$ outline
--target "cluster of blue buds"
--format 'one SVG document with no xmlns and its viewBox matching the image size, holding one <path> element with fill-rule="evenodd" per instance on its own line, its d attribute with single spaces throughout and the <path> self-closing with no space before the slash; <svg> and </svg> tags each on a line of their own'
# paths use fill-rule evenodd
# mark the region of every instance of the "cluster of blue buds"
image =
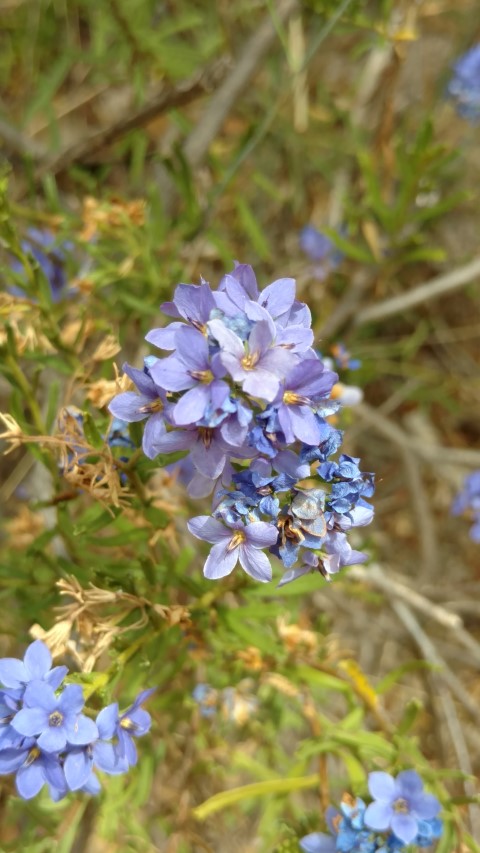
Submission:
<svg viewBox="0 0 480 853">
<path fill-rule="evenodd" d="M 143 691 L 125 712 L 120 713 L 117 702 L 110 704 L 98 713 L 95 721 L 83 713 L 84 703 L 82 688 L 77 684 L 62 684 L 69 670 L 64 666 L 52 667 L 52 658 L 47 646 L 38 639 L 27 648 L 24 659 L 0 658 L 0 775 L 15 774 L 16 789 L 23 799 L 32 799 L 46 785 L 53 800 L 57 802 L 73 790 L 96 794 L 101 790 L 95 769 L 115 776 L 124 773 L 138 761 L 134 738 L 147 734 L 151 724 L 151 716 L 140 706 L 153 693 L 153 689 Z"/>
<path fill-rule="evenodd" d="M 224 276 L 215 292 L 204 280 L 199 286 L 179 284 L 172 302 L 161 306 L 175 321 L 148 333 L 145 340 L 173 354 L 162 358 L 146 357 L 143 371 L 126 364 L 123 368 L 139 390 L 118 394 L 109 405 L 110 413 L 126 422 L 144 421 L 143 450 L 149 458 L 178 451 L 189 451 L 181 466 L 192 498 L 213 494 L 212 516 L 197 516 L 188 523 L 191 534 L 214 545 L 203 570 L 206 577 L 214 580 L 230 574 L 238 562 L 247 574 L 261 582 L 271 581 L 272 569 L 266 550 L 280 559 L 286 572 L 280 583 L 285 583 L 314 570 L 327 577 L 346 565 L 365 561 L 366 555 L 352 549 L 346 534 L 352 527 L 368 525 L 374 512 L 367 500 L 374 492 L 373 475 L 360 472 L 358 459 L 343 455 L 335 462 L 330 459 L 342 445 L 342 433 L 327 421 L 340 405 L 330 397 L 338 378 L 312 347 L 314 339 L 309 308 L 295 299 L 295 280 L 282 277 L 260 291 L 252 267 L 238 263 L 230 274 Z"/>
<path fill-rule="evenodd" d="M 303 853 L 395 853 L 408 847 L 427 848 L 441 836 L 443 827 L 438 817 L 440 805 L 437 799 L 424 791 L 421 777 L 413 770 L 403 771 L 395 778 L 386 773 L 377 771 L 370 773 L 368 785 L 373 801 L 368 806 L 361 798 L 344 797 L 339 810 L 332 807 L 327 810 L 326 819 L 329 833 L 313 833 L 299 840 Z"/>
</svg>

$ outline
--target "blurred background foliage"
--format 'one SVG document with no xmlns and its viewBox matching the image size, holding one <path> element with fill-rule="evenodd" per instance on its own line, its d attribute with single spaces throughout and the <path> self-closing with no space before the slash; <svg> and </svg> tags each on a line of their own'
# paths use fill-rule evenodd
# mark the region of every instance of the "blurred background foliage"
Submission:
<svg viewBox="0 0 480 853">
<path fill-rule="evenodd" d="M 479 767 L 479 548 L 468 540 L 468 522 L 450 516 L 450 503 L 466 472 L 480 467 L 478 269 L 436 299 L 433 292 L 411 307 L 401 302 L 421 284 L 474 263 L 478 244 L 478 129 L 458 118 L 444 94 L 452 63 L 480 34 L 480 9 L 473 2 L 293 0 L 206 0 L 0 0 L 0 151 L 2 158 L 0 233 L 2 256 L 0 410 L 6 413 L 0 494 L 5 512 L 1 532 L 2 655 L 19 655 L 31 636 L 45 637 L 55 655 L 67 660 L 95 706 L 119 698 L 125 707 L 141 688 L 155 685 L 153 733 L 140 744 L 140 762 L 127 777 L 109 778 L 98 800 L 73 795 L 58 805 L 44 796 L 27 803 L 16 799 L 10 779 L 0 779 L 1 851 L 156 851 L 298 851 L 298 837 L 321 828 L 321 813 L 346 790 L 364 794 L 367 771 L 414 766 L 445 804 L 445 832 L 437 853 L 479 851 L 480 821 L 473 778 Z M 348 452 L 362 457 L 363 469 L 377 472 L 376 520 L 358 542 L 372 554 L 368 565 L 346 571 L 329 586 L 315 574 L 284 588 L 257 586 L 239 573 L 217 584 L 205 581 L 185 520 L 196 513 L 172 471 L 105 442 L 112 424 L 107 410 L 124 359 L 138 365 L 150 350 L 142 338 L 160 319 L 159 307 L 179 281 L 216 283 L 234 259 L 254 265 L 262 285 L 283 274 L 296 277 L 299 297 L 311 306 L 318 343 L 324 354 L 340 338 L 362 366 L 342 379 L 363 387 L 366 401 L 340 415 Z M 48 229 L 61 249 L 66 285 L 57 299 L 24 241 L 31 228 Z M 298 232 L 308 222 L 329 236 L 343 257 L 336 268 L 320 270 L 301 250 Z M 211 685 L 206 706 L 192 696 L 199 683 Z M 384 301 L 395 296 L 401 301 L 392 311 Z"/>
</svg>

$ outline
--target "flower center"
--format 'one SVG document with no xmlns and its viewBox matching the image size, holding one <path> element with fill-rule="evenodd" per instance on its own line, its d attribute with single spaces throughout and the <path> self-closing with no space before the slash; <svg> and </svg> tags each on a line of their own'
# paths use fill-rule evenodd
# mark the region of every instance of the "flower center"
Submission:
<svg viewBox="0 0 480 853">
<path fill-rule="evenodd" d="M 147 414 L 153 414 L 162 411 L 163 407 L 162 399 L 158 398 L 150 403 L 143 406 L 139 408 L 139 412 Z"/>
<path fill-rule="evenodd" d="M 287 405 L 308 405 L 310 401 L 306 397 L 297 394 L 291 391 L 285 391 L 283 397 L 283 402 Z"/>
<path fill-rule="evenodd" d="M 229 552 L 233 551 L 234 549 L 238 547 L 246 540 L 246 536 L 243 530 L 236 530 L 231 539 L 228 545 L 227 550 Z"/>
<path fill-rule="evenodd" d="M 213 373 L 209 370 L 198 371 L 194 370 L 195 371 L 189 371 L 191 377 L 196 380 L 205 384 L 210 384 L 214 378 Z"/>
<path fill-rule="evenodd" d="M 127 731 L 132 731 L 136 729 L 137 727 L 135 723 L 129 718 L 125 717 L 120 720 L 120 727 L 126 730 Z"/>
<path fill-rule="evenodd" d="M 24 766 L 27 767 L 29 766 L 40 756 L 41 752 L 39 748 L 37 747 L 33 747 L 29 752 L 27 757 L 24 763 Z"/>
<path fill-rule="evenodd" d="M 394 811 L 398 813 L 402 813 L 407 814 L 409 811 L 408 802 L 403 798 L 399 798 L 394 802 L 393 807 Z"/>
<path fill-rule="evenodd" d="M 256 352 L 246 354 L 241 360 L 242 367 L 246 370 L 253 370 L 258 362 L 259 360 L 259 354 L 260 353 Z"/>
<path fill-rule="evenodd" d="M 62 725 L 64 718 L 62 714 L 58 711 L 55 711 L 50 714 L 49 719 L 49 726 L 54 727 L 58 727 Z"/>
<path fill-rule="evenodd" d="M 213 435 L 213 429 L 205 427 L 200 427 L 198 430 L 200 438 L 201 438 L 206 449 L 207 449 L 211 446 Z"/>
</svg>

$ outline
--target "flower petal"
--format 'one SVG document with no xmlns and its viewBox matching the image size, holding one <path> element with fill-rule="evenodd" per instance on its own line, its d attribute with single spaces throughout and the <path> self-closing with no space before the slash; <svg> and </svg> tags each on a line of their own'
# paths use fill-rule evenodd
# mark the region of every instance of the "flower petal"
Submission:
<svg viewBox="0 0 480 853">
<path fill-rule="evenodd" d="M 171 350 L 175 349 L 175 334 L 178 329 L 182 328 L 184 324 L 181 322 L 172 322 L 166 327 L 153 329 L 145 336 L 145 340 L 158 348 L 166 350 Z"/>
<path fill-rule="evenodd" d="M 64 689 L 59 698 L 58 704 L 59 708 L 65 714 L 78 714 L 84 706 L 84 700 L 82 687 L 78 684 L 69 684 Z"/>
<path fill-rule="evenodd" d="M 264 552 L 253 547 L 248 544 L 240 545 L 239 552 L 240 563 L 245 572 L 255 579 L 261 582 L 269 582 L 272 578 L 272 570 L 270 562 L 268 558 Z"/>
<path fill-rule="evenodd" d="M 48 726 L 48 712 L 41 708 L 23 708 L 16 714 L 11 723 L 12 727 L 22 735 L 30 737 L 37 735 Z"/>
<path fill-rule="evenodd" d="M 377 801 L 368 805 L 364 817 L 364 821 L 366 826 L 374 830 L 383 831 L 389 828 L 393 810 L 391 804 L 386 802 Z"/>
<path fill-rule="evenodd" d="M 406 844 L 408 844 L 414 840 L 417 834 L 418 828 L 418 822 L 412 815 L 404 813 L 397 813 L 399 812 L 393 814 L 391 821 L 391 827 L 395 835 L 398 839 Z"/>
<path fill-rule="evenodd" d="M 60 685 L 64 679 L 68 672 L 68 667 L 64 666 L 57 666 L 52 669 L 47 675 L 45 680 L 53 690 L 57 690 Z"/>
<path fill-rule="evenodd" d="M 45 779 L 43 769 L 39 761 L 35 761 L 27 767 L 21 767 L 18 771 L 16 777 L 16 785 L 18 793 L 22 798 L 27 800 L 32 798 L 37 795 L 43 786 Z"/>
<path fill-rule="evenodd" d="M 0 683 L 7 688 L 15 688 L 25 683 L 30 679 L 26 668 L 23 662 L 14 658 L 4 658 L 0 660 Z"/>
<path fill-rule="evenodd" d="M 128 391 L 120 394 L 113 398 L 108 405 L 108 410 L 116 417 L 129 423 L 141 421 L 147 417 L 148 412 L 142 411 L 142 407 L 146 407 L 152 402 L 152 398 L 143 395 L 139 395 L 132 391 Z"/>
<path fill-rule="evenodd" d="M 0 750 L 0 775 L 6 775 L 17 771 L 19 767 L 23 764 L 28 754 L 28 750 L 21 750 L 13 748 Z"/>
<path fill-rule="evenodd" d="M 395 779 L 391 775 L 381 771 L 372 771 L 368 777 L 368 786 L 371 796 L 375 799 L 390 802 L 395 797 L 396 791 Z"/>
<path fill-rule="evenodd" d="M 72 725 L 69 721 L 65 726 L 67 739 L 70 744 L 77 745 L 86 745 L 95 741 L 98 737 L 98 730 L 96 724 L 90 719 L 81 713 Z"/>
<path fill-rule="evenodd" d="M 50 669 L 52 664 L 52 658 L 49 650 L 45 643 L 40 640 L 37 640 L 30 644 L 25 653 L 24 658 L 24 663 L 31 679 L 42 679 L 46 676 Z"/>
<path fill-rule="evenodd" d="M 173 409 L 172 417 L 172 421 L 179 426 L 194 424 L 202 419 L 208 404 L 210 396 L 210 391 L 208 386 L 199 384 L 184 393 Z"/>
<path fill-rule="evenodd" d="M 115 702 L 102 709 L 97 716 L 96 721 L 100 739 L 109 739 L 113 737 L 117 726 L 119 722 L 119 714 L 118 703 Z"/>
<path fill-rule="evenodd" d="M 210 516 L 203 515 L 192 518 L 187 523 L 188 529 L 195 537 L 214 544 L 221 542 L 226 539 L 230 539 L 232 534 L 230 530 L 226 528 L 224 524 L 217 519 L 215 519 Z"/>
<path fill-rule="evenodd" d="M 67 742 L 64 726 L 57 727 L 49 726 L 43 730 L 38 739 L 38 746 L 46 752 L 51 753 L 56 753 L 62 751 L 65 747 Z"/>
<path fill-rule="evenodd" d="M 27 685 L 24 696 L 24 702 L 27 707 L 34 708 L 41 708 L 48 712 L 53 711 L 57 705 L 57 699 L 53 687 L 49 684 L 43 681 L 34 681 Z"/>
<path fill-rule="evenodd" d="M 336 849 L 336 841 L 332 836 L 328 836 L 323 833 L 313 833 L 299 840 L 300 849 L 306 853 L 335 853 Z"/>
<path fill-rule="evenodd" d="M 145 454 L 148 458 L 153 459 L 158 455 L 159 451 L 157 448 L 159 442 L 167 435 L 163 412 L 158 412 L 151 415 L 148 419 L 145 425 L 142 442 L 142 447 Z"/>
<path fill-rule="evenodd" d="M 232 551 L 228 551 L 229 539 L 227 541 L 214 545 L 208 557 L 204 567 L 204 576 L 210 579 L 215 580 L 226 576 L 230 574 L 237 564 L 239 553 L 239 549 L 235 547 Z"/>
<path fill-rule="evenodd" d="M 246 526 L 245 531 L 248 543 L 253 546 L 259 548 L 264 548 L 276 544 L 278 537 L 278 531 L 275 525 L 270 524 L 263 522 L 252 522 Z"/>
<path fill-rule="evenodd" d="M 69 751 L 64 762 L 64 771 L 68 787 L 73 791 L 80 789 L 88 781 L 93 764 L 93 759 L 87 755 L 87 751 L 83 749 Z"/>
</svg>

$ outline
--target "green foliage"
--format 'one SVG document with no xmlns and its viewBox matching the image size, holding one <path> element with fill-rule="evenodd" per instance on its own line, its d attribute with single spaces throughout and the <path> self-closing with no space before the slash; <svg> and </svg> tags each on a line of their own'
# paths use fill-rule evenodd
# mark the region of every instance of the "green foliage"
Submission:
<svg viewBox="0 0 480 853">
<path fill-rule="evenodd" d="M 323 808 L 346 792 L 365 796 L 368 771 L 415 767 L 442 802 L 446 829 L 435 853 L 480 850 L 466 828 L 472 796 L 461 796 L 463 773 L 438 770 L 444 760 L 431 735 L 433 713 L 417 687 L 433 668 L 406 651 L 388 670 L 373 660 L 365 673 L 355 658 L 363 640 L 345 631 L 349 613 L 365 608 L 365 627 L 388 608 L 382 595 L 344 575 L 330 584 L 314 574 L 283 587 L 255 585 L 239 572 L 215 585 L 203 579 L 201 555 L 186 532 L 186 519 L 196 513 L 175 474 L 158 470 L 183 458 L 183 452 L 151 461 L 141 453 L 142 425 L 129 425 L 134 450 L 108 446 L 109 401 L 116 393 L 123 360 L 142 366 L 145 332 L 161 322 L 159 309 L 178 281 L 217 280 L 235 259 L 258 265 L 262 282 L 294 273 L 320 328 L 360 274 L 369 277 L 369 299 L 410 288 L 449 258 L 443 235 L 470 203 L 455 140 L 444 139 L 432 104 L 419 115 L 406 110 L 391 124 L 381 116 L 377 129 L 354 124 L 358 68 L 371 51 L 393 44 L 397 60 L 412 33 L 392 35 L 393 2 L 305 0 L 299 14 L 304 43 L 295 27 L 278 21 L 275 2 L 205 3 L 193 1 L 115 0 L 5 4 L 0 39 L 0 72 L 6 99 L 0 110 L 28 135 L 38 134 L 50 160 L 69 139 L 102 124 L 103 96 L 114 124 L 118 108 L 112 94 L 128 87 L 129 110 L 145 102 L 161 81 L 173 86 L 202 71 L 217 56 L 235 56 L 230 68 L 238 67 L 246 42 L 271 15 L 278 37 L 248 90 L 231 108 L 199 169 L 193 168 L 184 149 L 210 97 L 172 110 L 56 174 L 16 152 L 13 171 L 0 179 L 1 277 L 6 286 L 0 301 L 0 411 L 10 415 L 2 427 L 5 445 L 0 492 L 7 513 L 1 532 L 0 591 L 3 619 L 1 656 L 21 654 L 31 635 L 46 637 L 60 661 L 67 660 L 95 711 L 119 697 L 123 707 L 148 685 L 159 688 L 151 701 L 153 733 L 139 743 L 140 763 L 126 776 L 105 778 L 103 795 L 92 801 L 78 793 L 55 805 L 45 792 L 28 804 L 16 797 L 11 780 L 1 777 L 2 851 L 75 853 L 95 836 L 100 850 L 188 852 L 223 849 L 238 825 L 247 845 L 274 853 L 294 853 L 303 834 L 323 829 Z M 450 351 L 436 362 L 433 356 L 444 344 L 428 310 L 385 327 L 349 328 L 349 346 L 364 362 L 354 381 L 369 390 L 375 405 L 399 397 L 401 406 L 427 415 L 451 433 L 476 394 L 469 360 L 461 362 L 462 374 L 450 370 Z M 408 530 L 403 569 L 408 572 L 418 521 L 412 534 L 400 507 L 396 531 L 388 507 L 404 497 L 398 472 L 383 452 L 379 480 L 393 482 L 392 493 L 380 492 L 388 511 L 368 541 L 371 552 L 389 559 L 403 528 Z M 31 226 L 51 228 L 59 246 L 68 241 L 65 263 L 69 286 L 57 302 L 42 268 L 22 242 Z M 345 256 L 341 266 L 322 282 L 297 246 L 297 231 L 311 219 Z M 191 693 L 199 683 L 210 683 L 217 698 L 213 717 L 203 716 Z M 306 74 L 307 127 L 298 129 L 298 93 L 291 95 L 297 69 Z M 336 218 L 332 200 L 346 172 L 349 180 Z M 369 469 L 378 442 L 370 435 L 364 445 Z M 340 414 L 340 428 L 355 424 L 355 412 Z M 447 506 L 444 491 L 438 489 L 437 514 Z M 325 353 L 336 338 L 325 335 L 320 344 Z M 463 305 L 468 316 L 475 293 Z"/>
</svg>

